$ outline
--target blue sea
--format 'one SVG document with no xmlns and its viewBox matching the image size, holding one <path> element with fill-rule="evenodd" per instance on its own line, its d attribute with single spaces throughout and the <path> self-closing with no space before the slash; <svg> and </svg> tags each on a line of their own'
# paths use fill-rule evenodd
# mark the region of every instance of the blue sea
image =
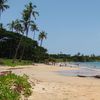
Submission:
<svg viewBox="0 0 100 100">
<path fill-rule="evenodd" d="M 91 76 L 100 75 L 100 62 L 72 62 L 68 64 L 72 67 L 77 66 L 75 67 L 79 67 L 79 70 L 73 70 L 59 71 L 58 73 L 65 76 L 75 76 L 80 75 L 87 76 Z"/>
<path fill-rule="evenodd" d="M 70 63 L 73 64 L 78 65 L 78 63 L 80 67 L 85 66 L 83 67 L 93 68 L 100 69 L 100 62 L 74 62 Z"/>
</svg>

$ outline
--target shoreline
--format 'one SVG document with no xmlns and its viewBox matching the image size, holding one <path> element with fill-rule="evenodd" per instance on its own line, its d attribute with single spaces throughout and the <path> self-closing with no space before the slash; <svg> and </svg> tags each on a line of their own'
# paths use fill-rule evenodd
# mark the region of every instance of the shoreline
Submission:
<svg viewBox="0 0 100 100">
<path fill-rule="evenodd" d="M 70 67 L 66 67 L 52 66 L 41 64 L 36 64 L 38 65 L 20 66 L 16 67 L 12 69 L 10 69 L 12 72 L 18 75 L 22 75 L 25 74 L 29 76 L 29 82 L 30 82 L 32 86 L 32 90 L 33 92 L 31 96 L 30 96 L 28 100 L 100 100 L 100 81 L 99 79 L 86 77 L 86 78 L 66 76 L 61 75 L 55 72 L 58 71 L 75 70 L 79 70 L 79 68 Z"/>
<path fill-rule="evenodd" d="M 89 77 L 100 76 L 100 70 L 92 68 L 84 67 L 82 67 L 77 70 L 70 70 L 62 71 L 58 71 L 59 74 L 66 76 L 82 76 Z"/>
</svg>

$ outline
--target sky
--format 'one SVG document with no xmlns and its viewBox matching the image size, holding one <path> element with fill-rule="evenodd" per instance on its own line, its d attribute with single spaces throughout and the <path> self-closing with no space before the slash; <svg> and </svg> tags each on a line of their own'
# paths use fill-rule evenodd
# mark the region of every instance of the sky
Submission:
<svg viewBox="0 0 100 100">
<path fill-rule="evenodd" d="M 47 48 L 49 53 L 60 53 L 60 52 L 68 54 L 75 54 L 79 52 L 83 54 L 93 54 L 100 55 L 100 0 L 8 0 L 8 4 L 10 5 L 10 9 L 9 9 L 4 12 L 3 12 L 1 20 L 4 24 L 5 25 L 13 20 L 18 19 L 16 18 L 20 19 L 21 17 L 22 10 L 23 10 L 25 5 L 31 1 L 33 4 L 37 5 L 37 10 L 41 16 L 37 17 L 36 23 L 41 31 L 43 30 L 47 32 L 48 33 L 47 38 L 47 40 L 44 40 L 43 45 L 46 49 Z M 32 37 L 32 35 L 30 31 L 29 37 Z"/>
</svg>

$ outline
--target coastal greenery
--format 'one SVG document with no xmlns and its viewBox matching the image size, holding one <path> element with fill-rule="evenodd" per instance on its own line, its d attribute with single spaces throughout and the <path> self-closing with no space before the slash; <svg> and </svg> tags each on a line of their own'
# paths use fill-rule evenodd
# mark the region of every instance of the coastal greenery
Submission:
<svg viewBox="0 0 100 100">
<path fill-rule="evenodd" d="M 20 65 L 32 65 L 34 63 L 30 60 L 22 60 L 21 62 L 18 60 L 17 59 L 15 63 L 12 62 L 12 59 L 8 59 L 2 58 L 0 60 L 0 65 L 12 66 L 13 67 Z"/>
<path fill-rule="evenodd" d="M 66 54 L 50 54 L 49 56 L 52 58 L 56 59 L 57 62 L 68 62 L 66 61 L 71 62 L 69 61 L 74 62 L 91 62 L 100 61 L 100 56 L 97 56 L 93 54 L 89 55 L 86 55 L 78 53 L 74 55 Z"/>
<path fill-rule="evenodd" d="M 42 47 L 38 46 L 38 45 L 37 41 L 31 39 L 24 36 L 23 35 L 23 40 L 20 45 L 16 58 L 19 59 L 20 59 L 20 56 L 23 50 L 24 45 L 25 47 L 25 48 L 24 52 L 23 57 L 22 59 L 26 60 L 30 60 L 36 62 L 43 62 L 45 58 L 46 60 L 47 56 L 48 58 L 47 49 L 45 49 Z M 0 42 L 0 58 L 4 58 L 13 59 L 14 55 L 15 55 L 15 51 L 20 40 L 20 39 L 22 36 L 21 34 L 8 31 L 4 30 L 0 30 L 0 39 L 1 37 Z"/>
<path fill-rule="evenodd" d="M 20 76 L 18 76 L 14 74 L 7 74 L 9 75 L 4 75 L 0 76 L 0 100 L 20 100 L 22 96 L 23 97 L 26 98 L 30 96 L 31 94 L 31 86 L 28 81 L 28 77 L 26 75 Z"/>
</svg>

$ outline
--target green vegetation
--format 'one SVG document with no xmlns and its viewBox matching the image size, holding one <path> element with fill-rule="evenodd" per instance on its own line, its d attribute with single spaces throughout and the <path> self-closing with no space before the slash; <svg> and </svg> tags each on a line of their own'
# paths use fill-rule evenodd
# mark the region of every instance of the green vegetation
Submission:
<svg viewBox="0 0 100 100">
<path fill-rule="evenodd" d="M 42 45 L 43 39 L 46 39 L 46 35 L 47 35 L 43 30 L 41 33 L 36 23 L 35 22 L 35 21 L 39 15 L 38 11 L 36 11 L 37 6 L 32 4 L 32 2 L 28 2 L 30 3 L 26 4 L 24 10 L 23 10 L 21 15 L 21 19 L 12 20 L 10 24 L 9 22 L 7 25 L 9 29 L 9 31 L 3 27 L 3 23 L 2 26 L 1 28 L 0 26 L 0 58 L 13 59 L 12 63 L 13 62 L 14 64 L 12 65 L 16 65 L 16 62 L 19 63 L 17 60 L 18 58 L 20 62 L 23 60 L 30 60 L 34 62 L 43 62 L 48 58 L 47 49 L 43 48 Z M 9 5 L 5 4 L 6 2 L 7 4 L 7 0 L 1 0 L 0 3 L 0 14 L 8 8 L 9 8 Z M 39 38 L 40 42 L 41 40 L 41 44 L 39 47 L 38 40 L 39 39 L 35 40 L 35 33 L 38 32 L 39 32 L 40 35 L 37 34 Z M 33 39 L 28 38 L 29 33 L 32 33 L 33 37 Z M 7 63 L 7 65 L 11 65 L 13 64 L 9 61 L 10 64 Z"/>
<path fill-rule="evenodd" d="M 43 40 L 47 38 L 47 33 L 45 31 L 41 31 L 43 32 L 40 32 L 39 37 L 40 42 L 40 46 L 42 46 Z"/>
<path fill-rule="evenodd" d="M 17 65 L 28 65 L 33 63 L 34 62 L 45 62 L 45 60 L 49 57 L 46 49 L 42 47 L 43 40 L 46 39 L 47 35 L 45 32 L 45 31 L 40 32 L 36 23 L 35 22 L 37 16 L 39 16 L 39 14 L 36 10 L 36 5 L 33 5 L 32 2 L 29 2 L 25 7 L 23 11 L 22 12 L 21 19 L 15 19 L 11 21 L 12 22 L 7 24 L 9 30 L 3 27 L 3 23 L 0 23 L 0 65 L 16 66 Z M 21 100 L 21 97 L 25 97 L 22 99 L 25 100 L 31 95 L 31 86 L 28 81 L 28 77 L 26 75 L 22 76 L 18 76 L 14 74 L 10 73 L 8 74 L 0 74 L 0 100 Z M 9 5 L 5 4 L 7 3 L 7 0 L 0 0 L 0 19 L 1 21 L 1 16 L 4 11 L 9 8 Z M 35 40 L 35 32 L 39 32 L 39 34 L 38 36 L 40 41 L 40 45 L 39 47 L 38 40 Z M 33 39 L 28 37 L 29 33 L 29 32 L 33 34 Z"/>
<path fill-rule="evenodd" d="M 62 54 L 49 54 L 47 53 L 47 49 L 43 48 L 42 43 L 43 45 L 43 40 L 47 38 L 47 33 L 44 31 L 40 31 L 39 28 L 35 22 L 36 22 L 37 16 L 39 16 L 39 12 L 35 9 L 37 9 L 37 6 L 32 4 L 32 2 L 28 2 L 30 3 L 26 4 L 22 12 L 21 19 L 15 19 L 10 22 L 12 23 L 7 24 L 9 31 L 3 27 L 3 23 L 2 26 L 1 28 L 0 26 L 0 58 L 6 59 L 4 60 L 6 61 L 0 62 L 6 65 L 14 66 L 19 65 L 29 64 L 33 62 L 47 62 L 45 63 L 52 62 L 59 62 L 74 61 L 78 62 L 95 61 L 100 61 L 100 57 L 99 56 L 91 55 L 92 56 L 84 55 L 79 53 L 75 55 L 71 56 L 72 55 Z M 9 5 L 5 4 L 7 3 L 7 0 L 1 0 L 0 3 L 0 15 L 7 9 L 9 8 Z M 33 38 L 28 38 L 29 33 L 32 33 Z M 35 40 L 35 35 L 39 35 L 37 40 Z M 13 59 L 12 63 L 11 60 L 5 60 L 7 59 Z M 30 62 L 28 61 L 24 61 L 26 60 L 30 60 Z M 40 45 L 39 43 L 40 41 Z M 36 33 L 37 31 L 37 34 Z"/>
<path fill-rule="evenodd" d="M 18 60 L 17 59 L 15 63 L 12 62 L 12 59 L 0 59 L 0 65 L 5 65 L 15 67 L 13 66 L 24 65 L 31 65 L 32 63 L 32 61 L 28 60 L 30 61 L 26 60 L 22 60 L 21 62 Z"/>
<path fill-rule="evenodd" d="M 9 5 L 5 4 L 7 3 L 7 0 L 0 0 L 0 18 L 2 13 L 2 12 L 9 8 Z"/>
<path fill-rule="evenodd" d="M 76 62 L 89 62 L 100 61 L 100 56 L 96 56 L 93 54 L 89 56 L 90 55 L 85 55 L 78 53 L 76 55 L 70 56 L 72 55 L 62 54 L 50 54 L 49 56 L 52 58 L 56 59 L 56 62 L 64 62 L 68 61 L 71 62 L 69 61 Z"/>
<path fill-rule="evenodd" d="M 0 100 L 20 100 L 20 99 L 23 95 L 25 99 L 26 98 L 30 96 L 31 94 L 31 86 L 28 81 L 28 77 L 26 75 L 20 76 L 18 76 L 14 74 L 7 74 L 9 75 L 4 75 L 0 76 Z"/>
<path fill-rule="evenodd" d="M 37 41 L 35 41 L 31 39 L 24 36 L 23 36 L 23 40 L 20 45 L 16 58 L 19 59 L 20 59 L 20 56 L 22 53 L 24 45 L 25 47 L 24 53 L 22 59 L 25 60 L 30 60 L 36 62 L 44 62 L 44 60 L 48 57 L 47 50 L 42 47 L 38 46 L 38 45 Z M 0 30 L 0 39 L 1 37 L 0 44 L 0 58 L 2 58 L 13 59 L 13 58 L 15 54 L 16 49 L 21 37 L 22 37 L 22 36 L 21 34 L 8 31 L 4 30 Z"/>
</svg>

